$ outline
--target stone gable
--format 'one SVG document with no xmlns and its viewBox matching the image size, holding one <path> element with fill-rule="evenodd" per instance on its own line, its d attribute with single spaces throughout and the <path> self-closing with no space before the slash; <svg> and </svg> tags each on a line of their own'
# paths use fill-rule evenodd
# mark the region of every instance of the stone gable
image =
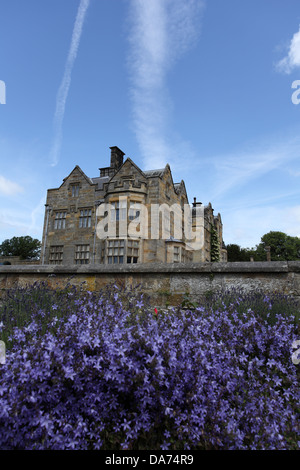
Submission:
<svg viewBox="0 0 300 470">
<path fill-rule="evenodd" d="M 184 213 L 186 206 L 190 207 L 184 181 L 175 184 L 169 164 L 161 169 L 142 171 L 129 157 L 124 161 L 124 153 L 117 146 L 111 148 L 111 165 L 100 169 L 100 176 L 89 178 L 77 164 L 58 188 L 48 189 L 47 194 L 42 245 L 42 264 L 72 265 L 77 264 L 100 264 L 171 263 L 210 262 L 210 232 L 212 225 L 216 228 L 220 241 L 222 260 L 227 260 L 222 237 L 222 221 L 219 213 L 215 218 L 211 204 L 204 208 L 194 200 L 192 213 L 194 218 L 196 207 L 202 208 L 203 218 L 203 244 L 197 251 L 190 249 L 191 245 L 187 243 L 184 233 L 176 231 L 178 220 L 184 222 L 185 217 Z M 197 229 L 195 223 L 192 228 Z M 158 212 L 153 211 L 158 207 Z"/>
</svg>

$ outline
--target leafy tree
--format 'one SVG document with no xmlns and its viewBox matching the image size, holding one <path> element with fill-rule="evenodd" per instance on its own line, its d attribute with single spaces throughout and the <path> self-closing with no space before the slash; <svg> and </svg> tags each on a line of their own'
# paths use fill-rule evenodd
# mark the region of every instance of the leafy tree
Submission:
<svg viewBox="0 0 300 470">
<path fill-rule="evenodd" d="M 3 256 L 18 256 L 22 259 L 38 259 L 40 255 L 41 243 L 38 239 L 34 239 L 29 236 L 22 236 L 20 237 L 12 237 L 14 238 L 4 240 L 0 246 L 0 254 Z"/>
<path fill-rule="evenodd" d="M 226 246 L 227 252 L 227 258 L 229 262 L 231 262 L 250 261 L 250 257 L 253 256 L 253 249 L 245 248 L 241 248 L 239 245 L 235 244 L 229 244 Z"/>
<path fill-rule="evenodd" d="M 265 261 L 266 259 L 266 247 L 270 247 L 271 261 L 296 260 L 300 260 L 300 238 L 290 236 L 282 232 L 278 231 L 271 231 L 261 237 L 261 242 L 256 248 L 255 256 L 255 260 L 260 261 L 260 260 Z"/>
</svg>

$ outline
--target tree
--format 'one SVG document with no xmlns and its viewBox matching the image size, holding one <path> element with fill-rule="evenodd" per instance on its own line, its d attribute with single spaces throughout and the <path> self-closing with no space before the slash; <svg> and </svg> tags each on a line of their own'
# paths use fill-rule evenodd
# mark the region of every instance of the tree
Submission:
<svg viewBox="0 0 300 470">
<path fill-rule="evenodd" d="M 34 239 L 29 236 L 22 236 L 20 237 L 12 237 L 14 238 L 4 240 L 0 246 L 0 254 L 3 256 L 18 256 L 22 259 L 38 259 L 40 255 L 41 243 L 38 239 Z"/>
<path fill-rule="evenodd" d="M 270 247 L 271 261 L 296 260 L 300 260 L 300 238 L 290 236 L 282 232 L 278 231 L 271 231 L 261 237 L 261 243 L 256 247 L 255 260 L 260 261 L 266 261 L 266 247 Z"/>
<path fill-rule="evenodd" d="M 229 262 L 233 262 L 250 261 L 250 257 L 253 256 L 253 249 L 245 248 L 241 248 L 239 245 L 235 244 L 229 244 L 226 246 L 227 252 L 227 258 Z"/>
</svg>

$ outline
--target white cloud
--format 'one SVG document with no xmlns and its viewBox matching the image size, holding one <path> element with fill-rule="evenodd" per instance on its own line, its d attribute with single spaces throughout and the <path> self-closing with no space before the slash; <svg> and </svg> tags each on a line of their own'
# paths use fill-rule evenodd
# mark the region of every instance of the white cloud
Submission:
<svg viewBox="0 0 300 470">
<path fill-rule="evenodd" d="M 288 167 L 293 166 L 293 162 L 298 161 L 300 152 L 300 137 L 291 138 L 287 136 L 286 140 L 275 140 L 270 138 L 271 144 L 258 144 L 252 148 L 229 155 L 218 155 L 212 159 L 215 168 L 214 177 L 214 189 L 212 197 L 215 200 L 235 189 L 245 187 L 245 184 L 271 172 L 276 169 L 282 169 L 288 172 L 293 171 Z"/>
<path fill-rule="evenodd" d="M 253 247 L 260 242 L 262 236 L 272 230 L 277 231 L 282 231 L 292 236 L 300 236 L 300 207 L 298 203 L 299 199 L 300 189 L 295 178 L 295 169 L 299 160 L 300 148 L 300 138 L 288 136 L 281 139 L 269 136 L 265 140 L 272 143 L 259 143 L 235 153 L 217 155 L 211 161 L 214 168 L 213 175 L 206 184 L 209 191 L 209 196 L 214 208 L 221 212 L 224 229 L 224 243 L 236 243 L 243 247 Z"/>
<path fill-rule="evenodd" d="M 0 228 L 1 238 L 0 243 L 5 239 L 17 236 L 29 235 L 40 240 L 41 240 L 42 236 L 44 216 L 44 210 L 45 196 L 40 200 L 39 204 L 34 206 L 34 202 L 30 201 L 26 201 L 24 205 L 20 200 L 18 204 L 14 203 L 0 208 Z"/>
<path fill-rule="evenodd" d="M 192 46 L 199 35 L 201 14 L 204 6 L 204 0 L 153 0 L 149 1 L 139 0 L 131 0 L 130 18 L 131 24 L 129 36 L 130 50 L 128 60 L 132 85 L 131 94 L 133 106 L 133 126 L 144 161 L 145 169 L 163 167 L 168 161 L 171 165 L 175 147 L 179 145 L 177 141 L 175 145 L 168 141 L 168 127 L 172 102 L 169 95 L 167 85 L 167 74 L 177 60 Z"/>
<path fill-rule="evenodd" d="M 4 176 L 0 175 L 0 193 L 9 196 L 14 195 L 23 191 L 23 188 L 18 184 L 5 178 Z"/>
<path fill-rule="evenodd" d="M 294 34 L 290 42 L 287 55 L 277 63 L 277 68 L 280 71 L 288 74 L 292 72 L 294 68 L 300 67 L 300 28 L 299 26 L 299 31 Z"/>
<path fill-rule="evenodd" d="M 79 6 L 73 30 L 71 42 L 69 51 L 65 67 L 63 78 L 58 91 L 56 103 L 56 109 L 54 119 L 54 128 L 55 134 L 52 148 L 50 153 L 51 157 L 51 165 L 54 166 L 58 163 L 59 155 L 62 139 L 62 126 L 65 110 L 66 102 L 71 81 L 71 74 L 77 54 L 81 36 L 84 21 L 90 0 L 81 0 Z"/>
</svg>

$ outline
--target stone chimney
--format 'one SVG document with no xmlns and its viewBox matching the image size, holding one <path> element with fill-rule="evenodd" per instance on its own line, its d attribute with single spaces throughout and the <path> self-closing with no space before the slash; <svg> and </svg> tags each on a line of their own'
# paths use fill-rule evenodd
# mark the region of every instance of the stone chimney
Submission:
<svg viewBox="0 0 300 470">
<path fill-rule="evenodd" d="M 110 147 L 111 151 L 111 157 L 110 168 L 112 168 L 117 171 L 122 165 L 123 163 L 123 158 L 125 154 L 125 153 L 120 150 L 117 146 L 112 146 L 114 147 Z"/>
</svg>

